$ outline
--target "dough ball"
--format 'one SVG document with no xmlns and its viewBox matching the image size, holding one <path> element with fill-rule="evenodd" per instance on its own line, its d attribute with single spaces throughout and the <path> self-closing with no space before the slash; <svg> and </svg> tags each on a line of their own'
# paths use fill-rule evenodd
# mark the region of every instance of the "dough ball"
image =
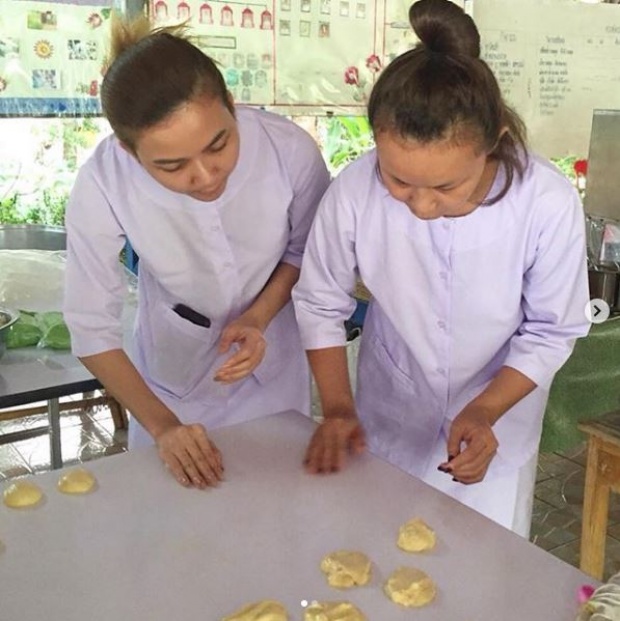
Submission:
<svg viewBox="0 0 620 621">
<path fill-rule="evenodd" d="M 13 508 L 23 508 L 35 506 L 43 499 L 43 493 L 37 485 L 31 482 L 25 481 L 18 481 L 9 485 L 4 491 L 4 502 L 6 506 Z"/>
<path fill-rule="evenodd" d="M 410 567 L 401 567 L 393 572 L 389 577 L 384 587 L 385 592 L 390 599 L 396 603 L 406 607 L 419 607 L 424 606 L 433 601 L 436 595 L 436 586 L 432 579 L 424 572 L 418 569 Z"/>
<path fill-rule="evenodd" d="M 422 552 L 431 550 L 435 547 L 436 541 L 435 533 L 422 519 L 415 518 L 402 525 L 399 530 L 399 535 L 397 543 L 398 547 L 409 552 Z"/>
<path fill-rule="evenodd" d="M 320 568 L 326 574 L 329 585 L 336 588 L 349 588 L 364 585 L 369 582 L 371 574 L 371 563 L 369 558 L 362 552 L 341 550 L 328 554 L 322 559 Z"/>
<path fill-rule="evenodd" d="M 284 606 L 279 602 L 271 600 L 265 600 L 247 605 L 230 616 L 225 617 L 220 621 L 288 621 L 288 615 Z"/>
<path fill-rule="evenodd" d="M 367 617 L 354 605 L 349 602 L 313 602 L 304 610 L 304 621 L 367 621 Z"/>
<path fill-rule="evenodd" d="M 93 475 L 87 470 L 82 468 L 78 468 L 69 471 L 63 474 L 58 481 L 57 487 L 60 492 L 68 494 L 84 494 L 90 492 L 95 485 L 96 481 Z"/>
</svg>

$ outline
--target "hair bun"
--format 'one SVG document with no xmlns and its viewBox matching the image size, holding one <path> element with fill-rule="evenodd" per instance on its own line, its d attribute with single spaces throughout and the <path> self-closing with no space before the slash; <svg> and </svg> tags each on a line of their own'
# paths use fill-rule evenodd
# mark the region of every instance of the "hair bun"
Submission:
<svg viewBox="0 0 620 621">
<path fill-rule="evenodd" d="M 420 0 L 411 5 L 409 12 L 409 20 L 412 27 L 424 47 L 433 52 L 452 56 L 463 55 L 475 58 L 480 57 L 480 38 L 478 30 L 472 18 L 451 0 Z"/>
</svg>

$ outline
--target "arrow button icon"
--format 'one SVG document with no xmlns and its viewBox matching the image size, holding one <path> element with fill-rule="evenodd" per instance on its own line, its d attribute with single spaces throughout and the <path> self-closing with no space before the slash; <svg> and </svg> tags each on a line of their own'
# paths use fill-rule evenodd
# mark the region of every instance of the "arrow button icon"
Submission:
<svg viewBox="0 0 620 621">
<path fill-rule="evenodd" d="M 585 314 L 587 318 L 591 323 L 598 324 L 605 322 L 610 317 L 610 306 L 602 299 L 598 298 L 594 298 L 587 303 L 585 309 Z"/>
</svg>

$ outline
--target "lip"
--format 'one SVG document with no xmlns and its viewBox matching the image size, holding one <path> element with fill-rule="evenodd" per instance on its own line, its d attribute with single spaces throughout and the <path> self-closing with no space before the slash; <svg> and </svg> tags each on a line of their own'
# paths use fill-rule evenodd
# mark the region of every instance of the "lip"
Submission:
<svg viewBox="0 0 620 621">
<path fill-rule="evenodd" d="M 211 201 L 215 200 L 221 196 L 224 191 L 226 187 L 226 181 L 224 181 L 212 188 L 203 189 L 196 191 L 191 192 L 190 195 L 194 198 L 198 200 L 207 201 Z"/>
</svg>

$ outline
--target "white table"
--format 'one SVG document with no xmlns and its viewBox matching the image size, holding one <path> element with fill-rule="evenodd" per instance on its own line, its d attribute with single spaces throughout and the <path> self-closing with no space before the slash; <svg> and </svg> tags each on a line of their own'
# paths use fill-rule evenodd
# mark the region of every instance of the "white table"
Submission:
<svg viewBox="0 0 620 621">
<path fill-rule="evenodd" d="M 227 481 L 217 488 L 204 491 L 182 488 L 167 474 L 154 449 L 138 450 L 92 462 L 89 467 L 99 480 L 99 490 L 82 497 L 63 496 L 54 489 L 59 472 L 51 472 L 35 477 L 46 494 L 46 503 L 33 510 L 13 510 L 0 506 L 0 536 L 6 549 L 0 556 L 0 618 L 4 621 L 112 621 L 216 621 L 247 602 L 275 597 L 288 607 L 292 621 L 301 620 L 301 600 L 346 598 L 359 606 L 371 621 L 572 621 L 577 610 L 576 595 L 579 585 L 594 582 L 583 573 L 406 474 L 367 454 L 357 459 L 339 474 L 322 477 L 303 473 L 301 459 L 314 425 L 308 418 L 289 412 L 211 432 L 224 455 Z M 438 582 L 439 596 L 429 607 L 415 610 L 400 608 L 385 597 L 381 585 L 391 570 L 409 563 L 428 572 Z M 374 575 L 369 586 L 347 591 L 330 589 L 318 567 L 323 554 L 342 548 L 364 551 L 372 558 Z M 400 552 L 395 543 L 400 524 L 418 515 L 435 528 L 438 538 L 437 549 L 423 556 Z"/>
</svg>

